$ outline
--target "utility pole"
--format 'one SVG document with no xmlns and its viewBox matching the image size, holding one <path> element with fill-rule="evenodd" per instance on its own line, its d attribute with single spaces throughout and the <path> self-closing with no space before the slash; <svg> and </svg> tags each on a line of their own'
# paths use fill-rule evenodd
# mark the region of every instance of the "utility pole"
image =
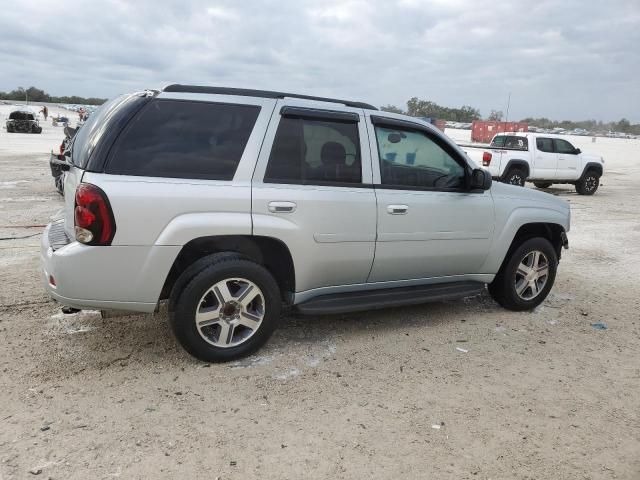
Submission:
<svg viewBox="0 0 640 480">
<path fill-rule="evenodd" d="M 509 92 L 508 97 L 508 101 L 506 111 L 506 116 L 504 121 L 507 122 L 509 117 L 510 101 L 511 96 L 511 92 Z"/>
</svg>

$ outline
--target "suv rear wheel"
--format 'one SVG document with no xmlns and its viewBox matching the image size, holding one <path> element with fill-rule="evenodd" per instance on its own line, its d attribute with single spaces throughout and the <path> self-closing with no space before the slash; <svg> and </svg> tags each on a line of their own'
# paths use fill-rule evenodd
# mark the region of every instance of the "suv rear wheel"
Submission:
<svg viewBox="0 0 640 480">
<path fill-rule="evenodd" d="M 269 338 L 275 329 L 280 315 L 281 303 L 278 285 L 270 273 L 263 267 L 249 260 L 236 256 L 227 256 L 218 258 L 186 282 L 179 278 L 175 285 L 185 285 L 180 291 L 172 292 L 175 297 L 174 309 L 171 313 L 170 320 L 173 331 L 181 345 L 192 355 L 205 362 L 220 362 L 233 360 L 248 355 L 262 346 Z"/>
<path fill-rule="evenodd" d="M 503 178 L 503 182 L 508 184 L 520 186 L 525 186 L 526 174 L 522 169 L 518 168 L 511 168 L 508 172 Z"/>
<path fill-rule="evenodd" d="M 492 297 L 503 307 L 515 311 L 529 310 L 538 306 L 547 296 L 553 285 L 557 270 L 558 262 L 556 253 L 551 243 L 546 238 L 536 237 L 525 241 L 512 252 L 493 282 L 489 286 L 489 291 Z"/>
<path fill-rule="evenodd" d="M 575 183 L 576 192 L 581 195 L 593 195 L 597 190 L 599 186 L 600 182 L 600 175 L 594 170 L 588 170 L 579 181 Z"/>
</svg>

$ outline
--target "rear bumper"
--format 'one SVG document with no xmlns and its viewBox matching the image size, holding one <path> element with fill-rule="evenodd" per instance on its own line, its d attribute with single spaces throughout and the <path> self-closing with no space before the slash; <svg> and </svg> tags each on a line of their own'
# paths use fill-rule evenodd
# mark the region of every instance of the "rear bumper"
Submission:
<svg viewBox="0 0 640 480">
<path fill-rule="evenodd" d="M 180 246 L 120 246 L 98 247 L 84 245 L 67 239 L 66 243 L 60 237 L 61 226 L 57 221 L 46 227 L 42 238 L 41 251 L 41 267 L 44 286 L 50 296 L 61 304 L 77 308 L 114 309 L 147 312 L 153 312 L 156 307 L 165 279 L 180 249 Z"/>
</svg>

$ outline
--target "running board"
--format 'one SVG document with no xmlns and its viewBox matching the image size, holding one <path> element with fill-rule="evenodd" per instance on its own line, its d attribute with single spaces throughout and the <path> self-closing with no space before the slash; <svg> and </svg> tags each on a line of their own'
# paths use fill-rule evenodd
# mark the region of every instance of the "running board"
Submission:
<svg viewBox="0 0 640 480">
<path fill-rule="evenodd" d="M 333 314 L 426 303 L 461 298 L 481 294 L 485 289 L 485 283 L 469 281 L 456 282 L 415 286 L 359 291 L 335 294 L 323 295 L 313 298 L 294 307 L 299 313 L 312 315 L 317 314 Z"/>
</svg>

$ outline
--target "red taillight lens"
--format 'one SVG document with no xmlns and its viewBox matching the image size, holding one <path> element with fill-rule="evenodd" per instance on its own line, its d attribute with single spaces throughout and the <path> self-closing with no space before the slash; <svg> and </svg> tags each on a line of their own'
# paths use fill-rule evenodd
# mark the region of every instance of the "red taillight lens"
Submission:
<svg viewBox="0 0 640 480">
<path fill-rule="evenodd" d="M 61 155 L 65 154 L 64 153 L 64 143 L 65 142 L 61 143 L 59 148 L 60 154 Z"/>
<path fill-rule="evenodd" d="M 93 245 L 110 245 L 116 232 L 116 227 L 111 207 L 106 195 L 101 189 L 94 185 L 86 183 L 82 183 L 76 188 L 75 201 L 75 217 L 76 239 L 82 243 Z"/>
<path fill-rule="evenodd" d="M 491 162 L 492 156 L 493 155 L 489 152 L 484 152 L 483 154 L 482 163 L 483 161 L 483 166 L 489 166 Z"/>
</svg>

